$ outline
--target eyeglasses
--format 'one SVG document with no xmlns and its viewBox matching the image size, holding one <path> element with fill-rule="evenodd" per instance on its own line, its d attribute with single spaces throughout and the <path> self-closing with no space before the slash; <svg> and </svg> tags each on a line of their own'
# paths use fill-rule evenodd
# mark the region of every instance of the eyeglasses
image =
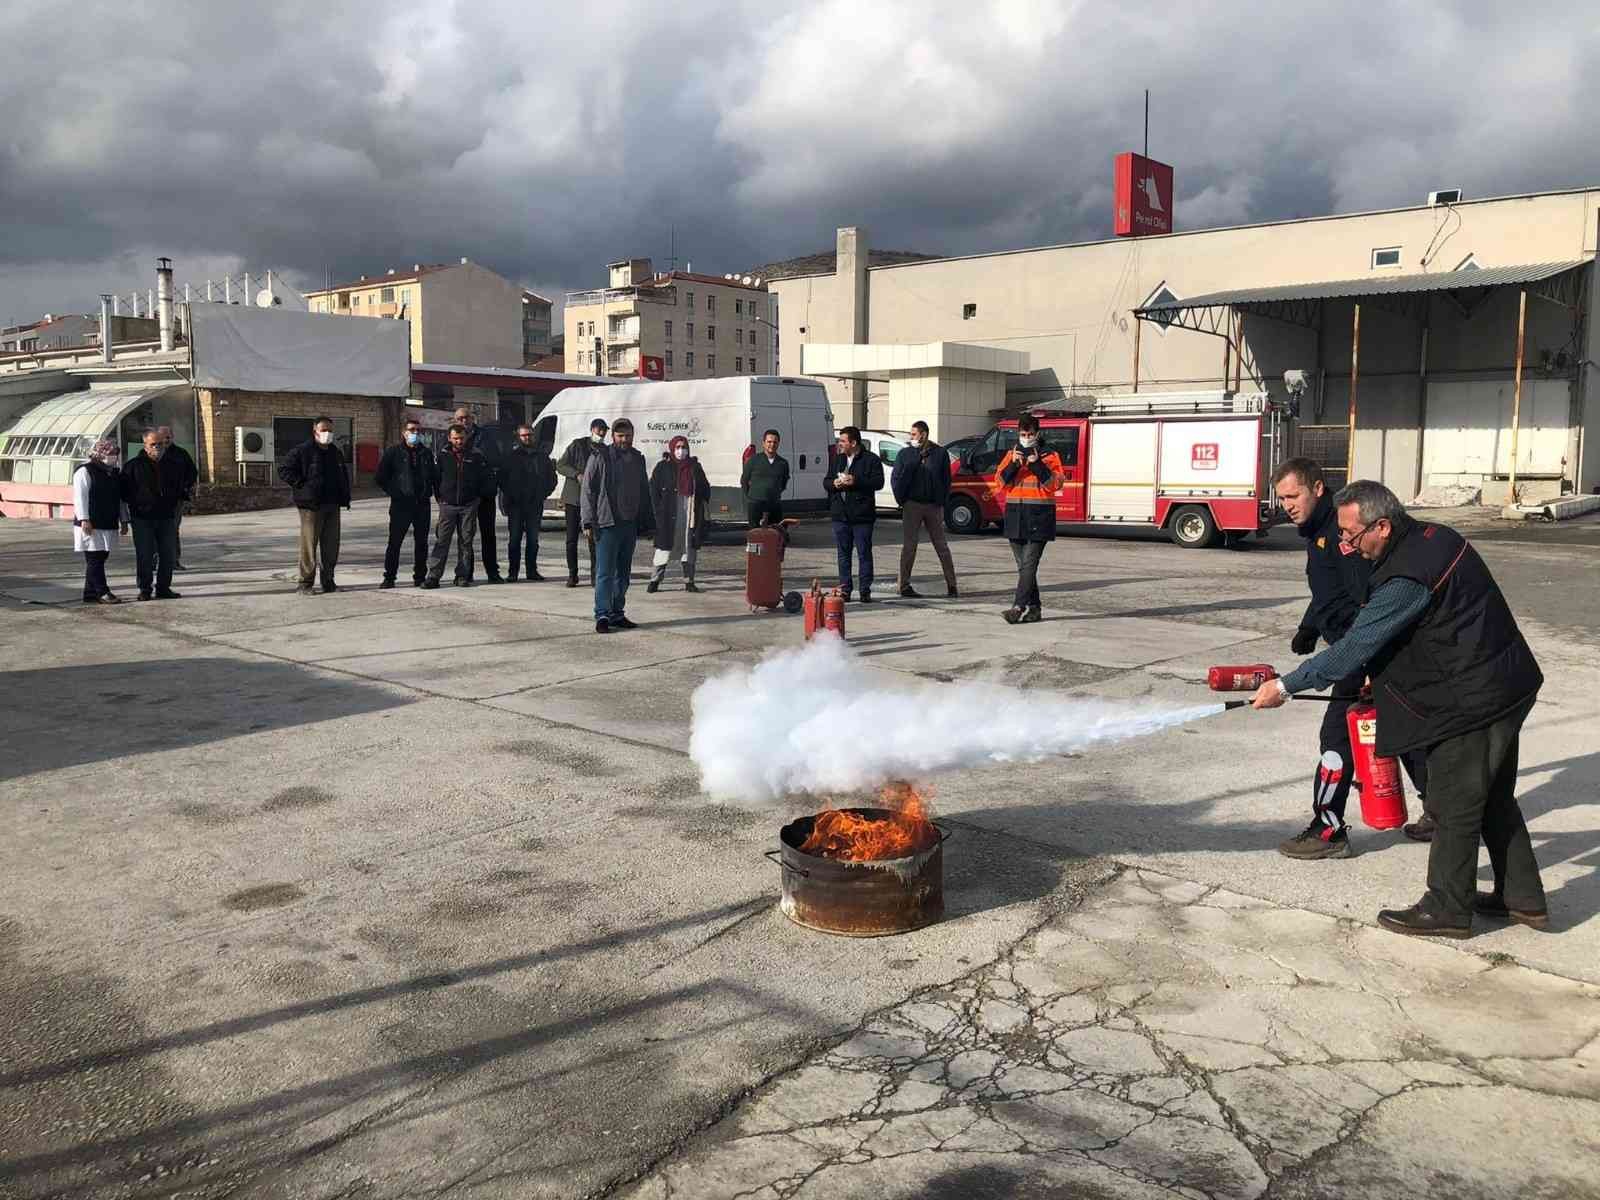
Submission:
<svg viewBox="0 0 1600 1200">
<path fill-rule="evenodd" d="M 1358 544 L 1360 539 L 1378 522 L 1374 521 L 1352 534 L 1346 534 L 1341 531 L 1340 540 L 1341 544 L 1349 546 L 1354 546 Z"/>
</svg>

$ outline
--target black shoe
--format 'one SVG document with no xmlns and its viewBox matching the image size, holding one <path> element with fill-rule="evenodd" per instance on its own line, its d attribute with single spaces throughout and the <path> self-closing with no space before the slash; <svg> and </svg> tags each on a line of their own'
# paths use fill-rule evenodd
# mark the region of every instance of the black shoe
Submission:
<svg viewBox="0 0 1600 1200">
<path fill-rule="evenodd" d="M 389 590 L 395 588 L 395 579 L 386 577 L 379 584 L 379 590 Z"/>
<path fill-rule="evenodd" d="M 595 627 L 595 632 L 599 634 L 607 634 L 612 631 L 612 627 L 609 621 L 604 618 L 596 620 Z"/>
<path fill-rule="evenodd" d="M 1278 851 L 1283 856 L 1298 860 L 1314 860 L 1351 857 L 1352 851 L 1346 826 L 1334 830 L 1319 819 L 1314 819 L 1302 832 L 1279 844 Z"/>
<path fill-rule="evenodd" d="M 1407 838 L 1420 842 L 1432 842 L 1437 826 L 1432 816 L 1424 812 L 1418 820 L 1404 825 L 1402 831 Z"/>
<path fill-rule="evenodd" d="M 314 595 L 314 590 L 313 585 L 308 583 L 302 583 L 297 586 L 295 590 L 297 595 Z M 141 598 L 149 598 L 142 595 Z"/>
<path fill-rule="evenodd" d="M 100 596 L 96 602 L 103 605 L 117 605 L 123 603 L 120 597 L 108 591 Z"/>
<path fill-rule="evenodd" d="M 506 584 L 507 580 L 498 573 L 487 574 L 486 583 L 494 585 Z M 512 580 L 515 581 L 515 576 L 512 576 Z"/>
<path fill-rule="evenodd" d="M 158 590 L 155 594 L 156 599 L 160 599 L 164 600 L 181 598 L 182 595 L 170 589 Z"/>
<path fill-rule="evenodd" d="M 425 578 L 417 578 L 413 580 L 412 586 L 415 588 L 420 588 L 426 586 L 426 582 Z"/>
<path fill-rule="evenodd" d="M 839 589 L 843 599 L 847 603 L 851 601 L 853 593 L 853 587 L 850 585 L 844 585 Z"/>
<path fill-rule="evenodd" d="M 546 578 L 536 570 L 529 572 L 526 578 L 526 582 L 545 582 Z"/>
<path fill-rule="evenodd" d="M 1419 903 L 1408 908 L 1397 910 L 1381 910 L 1377 915 L 1378 924 L 1391 931 L 1412 936 L 1465 939 L 1472 935 L 1470 918 L 1464 923 L 1447 919 L 1432 912 Z"/>
<path fill-rule="evenodd" d="M 919 593 L 910 585 L 906 585 L 899 589 L 898 595 L 903 598 L 921 598 Z"/>
<path fill-rule="evenodd" d="M 1024 609 L 1013 607 L 1003 611 L 1002 615 L 1004 620 L 1009 624 L 1015 625 L 1020 621 L 1024 614 Z"/>
<path fill-rule="evenodd" d="M 153 599 L 152 593 L 145 591 L 140 591 L 137 595 L 137 600 L 142 602 L 149 601 Z"/>
<path fill-rule="evenodd" d="M 175 563 L 172 569 L 176 572 L 184 572 L 188 569 L 183 563 Z"/>
<path fill-rule="evenodd" d="M 570 574 L 567 579 L 565 587 L 570 588 L 577 588 L 579 585 L 579 577 L 575 574 Z"/>
<path fill-rule="evenodd" d="M 511 584 L 518 582 L 518 574 L 515 572 L 511 572 L 503 579 L 498 579 L 491 577 L 489 582 L 493 583 L 497 582 Z"/>
<path fill-rule="evenodd" d="M 1036 623 L 1042 621 L 1042 609 L 1038 606 L 1030 606 L 1024 613 L 1019 623 Z"/>
<path fill-rule="evenodd" d="M 653 578 L 646 584 L 646 592 L 653 594 L 659 591 L 660 581 Z"/>
<path fill-rule="evenodd" d="M 685 581 L 684 590 L 690 593 L 698 593 L 702 590 L 696 584 L 692 578 Z"/>
<path fill-rule="evenodd" d="M 958 598 L 958 590 L 956 586 L 952 586 L 947 589 L 947 598 Z"/>
<path fill-rule="evenodd" d="M 860 603 L 865 604 L 872 603 L 872 597 L 869 590 L 863 589 L 860 596 Z"/>
<path fill-rule="evenodd" d="M 321 585 L 321 592 L 324 594 L 329 594 L 339 591 L 338 585 L 333 582 L 327 582 Z"/>
<path fill-rule="evenodd" d="M 638 628 L 637 624 L 624 616 L 617 616 L 609 619 L 609 623 L 612 628 L 628 631 Z"/>
<path fill-rule="evenodd" d="M 435 579 L 426 579 L 419 584 L 425 590 L 437 590 L 440 585 L 439 581 Z"/>
<path fill-rule="evenodd" d="M 1541 930 L 1547 928 L 1549 919 L 1547 909 L 1509 909 L 1500 893 L 1479 891 L 1474 900 L 1474 913 L 1495 920 L 1508 921 Z"/>
</svg>

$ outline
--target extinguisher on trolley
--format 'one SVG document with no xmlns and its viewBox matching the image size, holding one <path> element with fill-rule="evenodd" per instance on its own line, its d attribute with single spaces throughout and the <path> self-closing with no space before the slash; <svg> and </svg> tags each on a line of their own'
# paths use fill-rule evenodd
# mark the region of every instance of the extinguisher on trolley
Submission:
<svg viewBox="0 0 1600 1200">
<path fill-rule="evenodd" d="M 1377 710 L 1370 700 L 1363 698 L 1350 706 L 1345 716 L 1354 760 L 1355 784 L 1360 792 L 1360 807 L 1363 824 L 1378 830 L 1401 827 L 1407 820 L 1407 810 L 1398 759 L 1376 753 Z"/>
</svg>

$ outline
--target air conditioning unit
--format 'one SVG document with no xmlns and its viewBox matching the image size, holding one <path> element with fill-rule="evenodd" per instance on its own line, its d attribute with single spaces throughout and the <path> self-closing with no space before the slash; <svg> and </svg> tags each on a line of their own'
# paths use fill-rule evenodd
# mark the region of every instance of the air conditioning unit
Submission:
<svg viewBox="0 0 1600 1200">
<path fill-rule="evenodd" d="M 258 427 L 236 426 L 235 453 L 236 461 L 240 463 L 272 463 L 275 459 L 275 451 L 273 431 L 270 427 Z"/>
<path fill-rule="evenodd" d="M 1458 188 L 1432 191 L 1428 196 L 1428 207 L 1455 205 L 1461 202 L 1463 198 L 1462 190 Z"/>
</svg>

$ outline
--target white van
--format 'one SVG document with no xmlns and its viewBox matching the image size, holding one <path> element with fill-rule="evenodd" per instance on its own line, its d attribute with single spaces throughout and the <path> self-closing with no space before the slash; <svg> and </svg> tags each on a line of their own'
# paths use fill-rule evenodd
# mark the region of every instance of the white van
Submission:
<svg viewBox="0 0 1600 1200">
<path fill-rule="evenodd" d="M 715 379 L 622 384 L 602 389 L 582 387 L 557 392 L 536 421 L 534 440 L 557 460 L 574 437 L 587 436 L 590 422 L 598 416 L 610 424 L 626 416 L 634 426 L 634 447 L 644 454 L 650 471 L 664 455 L 673 436 L 685 435 L 711 483 L 710 519 L 715 522 L 744 524 L 746 512 L 740 484 L 746 453 L 771 428 L 781 433 L 781 452 L 791 466 L 790 484 L 783 497 L 785 512 L 819 511 L 827 507 L 823 481 L 832 445 L 832 415 L 823 385 L 814 379 L 765 376 L 738 376 Z M 559 511 L 559 488 L 549 505 Z"/>
</svg>

